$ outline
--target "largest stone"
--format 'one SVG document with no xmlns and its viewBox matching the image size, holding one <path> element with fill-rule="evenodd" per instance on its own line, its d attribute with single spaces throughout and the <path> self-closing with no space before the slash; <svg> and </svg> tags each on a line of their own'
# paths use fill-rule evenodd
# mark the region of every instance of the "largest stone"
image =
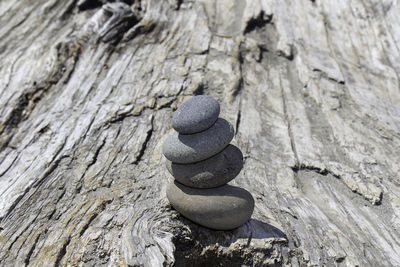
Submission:
<svg viewBox="0 0 400 267">
<path fill-rule="evenodd" d="M 198 162 L 213 156 L 224 149 L 231 141 L 234 135 L 234 131 L 232 125 L 224 119 L 218 118 L 214 125 L 202 132 L 194 134 L 186 135 L 178 134 L 175 130 L 168 136 L 163 145 L 163 155 L 169 160 L 176 163 L 182 163 L 182 164 Z"/>
<path fill-rule="evenodd" d="M 190 188 L 175 181 L 167 186 L 167 196 L 172 206 L 185 217 L 203 226 L 217 230 L 230 230 L 240 226 L 250 219 L 254 209 L 254 200 L 251 194 L 247 191 L 241 188 L 229 185 L 207 189 Z"/>
</svg>

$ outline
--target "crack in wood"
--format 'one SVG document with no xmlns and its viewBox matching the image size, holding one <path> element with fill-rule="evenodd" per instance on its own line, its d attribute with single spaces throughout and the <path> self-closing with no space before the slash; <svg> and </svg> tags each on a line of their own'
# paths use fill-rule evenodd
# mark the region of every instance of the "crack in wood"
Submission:
<svg viewBox="0 0 400 267">
<path fill-rule="evenodd" d="M 294 173 L 296 179 L 298 179 L 297 177 L 299 172 L 302 171 L 310 171 L 314 172 L 323 176 L 331 175 L 335 178 L 339 179 L 350 191 L 357 194 L 361 196 L 366 200 L 370 202 L 374 205 L 381 205 L 382 203 L 383 194 L 382 190 L 377 198 L 378 199 L 372 199 L 366 193 L 361 191 L 357 188 L 351 188 L 343 179 L 339 174 L 335 173 L 330 170 L 326 168 L 321 168 L 313 166 L 311 166 L 303 164 L 296 164 L 296 165 L 291 167 L 291 168 Z"/>
<path fill-rule="evenodd" d="M 287 107 L 287 97 L 281 81 L 281 78 L 280 80 L 281 92 L 282 102 L 284 117 L 285 124 L 287 125 L 288 137 L 289 137 L 290 145 L 295 157 L 296 162 L 295 165 L 298 165 L 299 163 L 299 158 L 296 147 L 294 135 L 292 131 L 291 123 L 288 112 Z"/>
<path fill-rule="evenodd" d="M 106 143 L 106 138 L 107 140 L 106 136 L 102 141 L 102 143 L 98 147 L 95 152 L 92 158 L 87 166 L 85 171 L 82 177 L 84 177 L 88 169 L 96 163 L 101 150 L 105 145 Z"/>
<path fill-rule="evenodd" d="M 263 27 L 271 22 L 273 18 L 273 14 L 265 14 L 264 10 L 261 10 L 258 15 L 257 17 L 252 17 L 247 23 L 246 27 L 244 31 L 244 34 L 250 33 L 258 28 L 263 28 Z"/>
<path fill-rule="evenodd" d="M 150 123 L 151 127 L 147 130 L 146 135 L 146 137 L 143 143 L 142 144 L 138 154 L 134 161 L 131 163 L 136 165 L 141 161 L 146 149 L 148 144 L 150 141 L 154 130 L 153 129 L 153 122 L 154 116 L 151 116 L 150 121 Z"/>
<path fill-rule="evenodd" d="M 239 130 L 239 128 L 241 120 L 241 108 L 239 104 L 239 107 L 236 118 L 236 124 L 235 137 L 238 134 Z"/>
<path fill-rule="evenodd" d="M 305 164 L 297 164 L 294 166 L 290 168 L 294 171 L 292 172 L 298 173 L 299 171 L 306 170 L 315 172 L 324 176 L 330 174 L 335 177 L 337 178 L 341 178 L 339 176 L 333 173 L 326 169 L 322 169 L 317 167 L 304 165 Z"/>
<path fill-rule="evenodd" d="M 107 205 L 111 203 L 112 201 L 113 200 L 108 200 L 104 202 L 102 202 L 102 204 L 98 207 L 97 207 L 93 214 L 89 219 L 85 225 L 83 227 L 79 233 L 79 237 L 82 237 L 89 227 L 92 222 L 106 209 Z"/>
<path fill-rule="evenodd" d="M 71 240 L 71 236 L 68 236 L 67 240 L 64 243 L 61 249 L 58 253 L 55 261 L 54 266 L 55 267 L 61 266 L 60 264 L 62 259 L 63 259 L 66 254 L 68 245 L 70 244 Z"/>
<path fill-rule="evenodd" d="M 66 80 L 68 80 L 75 67 L 75 66 L 80 54 L 80 46 L 74 41 L 63 43 L 59 43 L 56 45 L 57 53 L 57 57 L 55 66 L 48 76 L 48 77 L 41 81 L 33 83 L 33 87 L 19 97 L 15 106 L 6 119 L 0 125 L 0 151 L 8 145 L 12 138 L 16 128 L 20 125 L 20 123 L 28 119 L 30 115 L 38 103 L 45 95 L 49 93 L 50 89 L 56 85 L 64 76 Z"/>
<path fill-rule="evenodd" d="M 24 261 L 25 265 L 28 266 L 29 266 L 30 260 L 33 253 L 36 247 L 40 237 L 41 237 L 41 234 L 39 234 L 36 238 L 31 248 L 26 256 L 25 260 Z"/>
</svg>

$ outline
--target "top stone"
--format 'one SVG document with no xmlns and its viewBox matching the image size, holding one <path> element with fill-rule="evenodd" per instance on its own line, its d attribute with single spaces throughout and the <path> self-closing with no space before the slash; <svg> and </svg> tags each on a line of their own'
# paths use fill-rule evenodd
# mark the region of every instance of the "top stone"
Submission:
<svg viewBox="0 0 400 267">
<path fill-rule="evenodd" d="M 172 126 L 175 130 L 181 134 L 192 134 L 196 133 L 201 132 L 211 127 L 216 121 L 219 115 L 220 111 L 220 105 L 215 99 L 210 96 L 204 95 L 199 95 L 193 97 L 181 104 L 178 108 L 174 113 L 172 121 Z"/>
</svg>

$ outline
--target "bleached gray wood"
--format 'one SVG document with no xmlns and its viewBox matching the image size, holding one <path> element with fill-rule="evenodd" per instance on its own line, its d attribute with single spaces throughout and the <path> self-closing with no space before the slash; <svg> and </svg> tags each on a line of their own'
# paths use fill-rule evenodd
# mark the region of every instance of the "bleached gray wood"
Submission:
<svg viewBox="0 0 400 267">
<path fill-rule="evenodd" d="M 163 266 L 263 265 L 322 266 L 400 266 L 400 92 L 399 87 L 400 57 L 399 46 L 400 40 L 399 3 L 395 0 L 310 1 L 252 0 L 187 1 L 137 0 L 118 2 L 88 0 L 72 1 L 41 0 L 33 1 L 2 0 L 0 4 L 0 260 L 1 266 Z M 221 115 L 237 127 L 234 142 L 244 153 L 245 163 L 242 172 L 232 183 L 250 190 L 256 201 L 253 219 L 240 228 L 229 232 L 218 232 L 199 227 L 184 219 L 171 209 L 165 196 L 165 187 L 170 178 L 161 155 L 161 145 L 171 128 L 172 112 L 181 102 L 195 94 L 210 94 L 221 102 Z"/>
</svg>

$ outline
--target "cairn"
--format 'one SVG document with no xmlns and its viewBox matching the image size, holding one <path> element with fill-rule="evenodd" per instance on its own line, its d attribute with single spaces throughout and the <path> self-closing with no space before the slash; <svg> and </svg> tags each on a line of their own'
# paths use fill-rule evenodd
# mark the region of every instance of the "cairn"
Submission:
<svg viewBox="0 0 400 267">
<path fill-rule="evenodd" d="M 201 95 L 195 96 L 181 104 L 174 113 L 172 121 L 173 132 L 168 136 L 163 145 L 163 154 L 167 158 L 166 165 L 169 172 L 176 180 L 169 184 L 167 190 L 167 197 L 173 207 L 185 217 L 203 226 L 218 230 L 229 230 L 238 227 L 246 222 L 251 217 L 254 207 L 254 200 L 250 193 L 244 189 L 226 184 L 237 176 L 243 167 L 243 155 L 237 147 L 229 144 L 234 136 L 233 126 L 227 121 L 219 117 L 220 109 L 219 103 L 212 96 Z"/>
</svg>

